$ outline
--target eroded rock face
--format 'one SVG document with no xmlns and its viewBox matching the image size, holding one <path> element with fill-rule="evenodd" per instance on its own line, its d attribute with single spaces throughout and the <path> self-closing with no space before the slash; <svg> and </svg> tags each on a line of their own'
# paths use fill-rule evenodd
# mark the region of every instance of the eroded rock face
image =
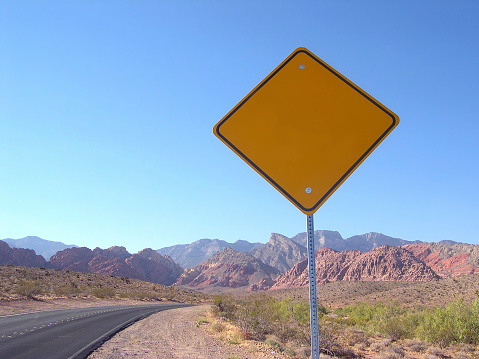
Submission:
<svg viewBox="0 0 479 359">
<path fill-rule="evenodd" d="M 479 273 L 479 246 L 475 245 L 459 243 L 454 242 L 450 243 L 445 242 L 443 243 L 426 243 L 406 245 L 402 247 L 415 255 L 419 259 L 423 261 L 435 271 L 440 276 L 444 278 L 456 277 L 461 275 Z"/>
<path fill-rule="evenodd" d="M 40 267 L 46 267 L 47 263 L 41 255 L 37 255 L 34 250 L 29 249 L 17 248 L 12 248 L 5 242 L 0 240 L 0 265 L 6 265 L 8 264 L 21 266 Z"/>
<path fill-rule="evenodd" d="M 190 270 L 185 271 L 177 281 L 175 285 L 186 285 L 192 287 L 204 287 L 211 286 L 235 288 L 242 287 L 248 287 L 248 291 L 258 289 L 258 285 L 265 286 L 260 283 L 273 283 L 279 272 L 274 268 L 263 263 L 249 254 L 242 252 L 236 251 L 230 248 L 227 248 L 222 251 L 215 254 L 213 257 Z"/>
<path fill-rule="evenodd" d="M 439 279 L 439 276 L 429 267 L 425 263 L 418 259 L 410 252 L 400 247 L 383 246 L 365 253 L 355 250 L 352 251 L 348 250 L 339 252 L 328 248 L 323 248 L 317 251 L 315 256 L 316 264 L 316 271 L 317 283 L 325 283 L 344 280 L 349 281 L 430 281 Z M 308 285 L 307 265 L 307 259 L 298 263 L 289 271 L 278 278 L 276 283 L 271 289 L 276 289 L 292 287 L 300 287 Z"/>
</svg>

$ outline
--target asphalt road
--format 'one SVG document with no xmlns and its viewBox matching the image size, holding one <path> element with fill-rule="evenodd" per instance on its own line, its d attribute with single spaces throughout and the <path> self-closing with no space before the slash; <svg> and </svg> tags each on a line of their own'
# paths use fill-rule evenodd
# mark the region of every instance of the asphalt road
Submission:
<svg viewBox="0 0 479 359">
<path fill-rule="evenodd" d="M 116 333 L 139 320 L 159 311 L 188 306 L 181 304 L 162 304 L 98 307 L 82 308 L 47 311 L 6 316 L 0 317 L 0 359 L 77 359 L 84 358 L 92 351 Z"/>
</svg>

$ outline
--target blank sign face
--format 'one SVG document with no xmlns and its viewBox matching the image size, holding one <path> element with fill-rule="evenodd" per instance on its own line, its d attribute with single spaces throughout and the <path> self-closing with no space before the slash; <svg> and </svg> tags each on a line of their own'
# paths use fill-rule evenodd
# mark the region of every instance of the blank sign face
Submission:
<svg viewBox="0 0 479 359">
<path fill-rule="evenodd" d="M 222 119 L 214 126 L 214 134 L 305 214 L 313 214 L 395 127 L 399 122 L 398 117 L 388 109 L 306 49 L 298 48 L 277 67 Z"/>
</svg>

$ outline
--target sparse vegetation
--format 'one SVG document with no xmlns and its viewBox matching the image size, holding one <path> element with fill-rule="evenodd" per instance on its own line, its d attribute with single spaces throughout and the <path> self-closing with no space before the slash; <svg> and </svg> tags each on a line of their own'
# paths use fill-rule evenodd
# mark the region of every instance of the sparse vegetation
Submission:
<svg viewBox="0 0 479 359">
<path fill-rule="evenodd" d="M 205 294 L 124 277 L 67 271 L 45 268 L 24 267 L 8 265 L 0 265 L 0 301 L 11 301 L 29 299 L 40 299 L 38 300 L 61 298 L 96 298 L 105 299 L 109 298 L 128 299 L 147 301 L 173 301 L 187 303 L 199 303 L 211 301 L 212 297 Z"/>
<path fill-rule="evenodd" d="M 212 313 L 220 320 L 229 322 L 236 326 L 243 334 L 247 338 L 263 341 L 273 349 L 286 355 L 293 356 L 297 355 L 298 348 L 309 346 L 310 340 L 309 317 L 309 303 L 303 302 L 297 302 L 286 299 L 280 301 L 264 295 L 236 300 L 228 296 L 219 296 L 215 298 L 215 303 L 212 308 Z M 336 339 L 334 326 L 320 328 L 320 347 L 324 353 L 344 355 L 349 350 Z M 328 312 L 325 307 L 319 305 L 319 318 Z"/>
<path fill-rule="evenodd" d="M 116 294 L 114 289 L 110 287 L 96 287 L 91 290 L 92 295 L 96 297 L 101 299 L 114 297 L 115 295 Z"/>
<path fill-rule="evenodd" d="M 38 295 L 43 293 L 43 290 L 40 284 L 37 280 L 20 280 L 17 284 L 15 291 L 18 294 L 23 297 L 31 298 L 35 298 Z"/>
<path fill-rule="evenodd" d="M 405 358 L 407 353 L 417 353 L 425 357 L 444 357 L 445 349 L 455 345 L 457 349 L 451 349 L 455 354 L 454 358 L 476 358 L 477 348 L 479 344 L 479 298 L 470 303 L 460 299 L 443 306 L 432 308 L 412 308 L 404 307 L 393 301 L 379 302 L 372 304 L 361 302 L 341 308 L 336 308 L 333 313 L 323 306 L 319 307 L 320 328 L 319 341 L 322 354 L 332 357 L 350 356 L 353 351 L 375 353 L 377 358 Z M 216 296 L 212 312 L 221 322 L 226 321 L 234 325 L 249 338 L 262 341 L 274 350 L 290 356 L 306 357 L 295 350 L 310 344 L 309 328 L 309 303 L 287 299 L 279 300 L 266 296 L 255 295 L 238 299 L 226 296 Z"/>
<path fill-rule="evenodd" d="M 453 343 L 479 344 L 479 298 L 467 305 L 461 298 L 445 306 L 432 309 L 423 308 L 416 309 L 404 308 L 392 301 L 385 304 L 380 302 L 374 304 L 360 303 L 342 308 L 338 308 L 334 312 L 338 317 L 335 321 L 345 326 L 352 326 L 360 328 L 371 334 L 378 332 L 383 334 L 392 340 L 417 338 L 440 346 L 445 347 Z M 420 351 L 425 349 L 417 343 L 415 351 Z"/>
</svg>

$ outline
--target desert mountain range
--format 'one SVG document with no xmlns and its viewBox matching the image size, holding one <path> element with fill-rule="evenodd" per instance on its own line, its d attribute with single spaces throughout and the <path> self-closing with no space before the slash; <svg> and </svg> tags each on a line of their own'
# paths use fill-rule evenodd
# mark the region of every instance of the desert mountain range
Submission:
<svg viewBox="0 0 479 359">
<path fill-rule="evenodd" d="M 47 261 L 32 249 L 12 248 L 4 241 L 0 241 L 0 265 L 5 264 L 48 267 L 58 269 L 105 274 L 134 278 L 167 285 L 179 285 L 197 289 L 224 288 L 244 288 L 250 291 L 307 286 L 306 232 L 290 238 L 274 232 L 266 244 L 241 241 L 230 243 L 217 239 L 202 239 L 190 244 L 162 248 L 156 251 L 148 248 L 134 254 L 129 253 L 124 247 L 114 246 L 107 249 L 70 246 L 58 251 Z M 319 230 L 315 233 L 317 279 L 319 284 L 337 281 L 427 281 L 479 272 L 479 245 L 464 244 L 451 241 L 436 243 L 413 242 L 391 237 L 378 233 L 370 233 L 343 239 L 339 232 Z M 35 238 L 44 246 L 48 242 L 37 237 L 29 237 L 24 243 L 35 243 Z"/>
<path fill-rule="evenodd" d="M 28 236 L 23 238 L 18 239 L 14 239 L 8 238 L 2 240 L 5 242 L 12 248 L 25 248 L 34 250 L 36 254 L 43 256 L 44 259 L 48 261 L 50 257 L 57 253 L 57 252 L 67 248 L 78 247 L 75 245 L 71 245 L 65 244 L 61 242 L 53 241 L 46 240 L 35 236 Z"/>
</svg>

